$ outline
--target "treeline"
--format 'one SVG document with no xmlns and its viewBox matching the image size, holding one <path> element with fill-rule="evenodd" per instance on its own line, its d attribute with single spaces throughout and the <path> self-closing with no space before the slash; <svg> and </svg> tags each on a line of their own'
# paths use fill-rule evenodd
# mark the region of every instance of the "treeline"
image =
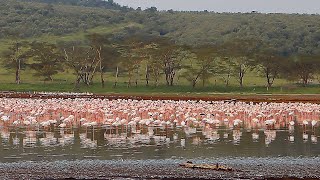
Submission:
<svg viewBox="0 0 320 180">
<path fill-rule="evenodd" d="M 77 6 L 94 7 L 110 9 L 117 10 L 133 10 L 133 9 L 128 7 L 122 6 L 116 3 L 112 0 L 21 0 L 19 1 L 28 2 L 36 2 L 52 4 L 69 5 Z"/>
<path fill-rule="evenodd" d="M 219 45 L 191 46 L 180 45 L 167 38 L 162 38 L 137 34 L 131 38 L 117 39 L 109 35 L 91 34 L 86 37 L 86 40 L 79 42 L 67 42 L 59 44 L 52 44 L 45 42 L 16 42 L 2 54 L 2 61 L 4 66 L 8 69 L 15 70 L 15 79 L 17 84 L 21 83 L 21 72 L 28 66 L 34 70 L 34 76 L 43 77 L 44 80 L 53 81 L 53 76 L 64 71 L 69 70 L 73 70 L 75 88 L 78 89 L 82 83 L 87 86 L 93 85 L 93 79 L 99 79 L 103 88 L 108 77 L 113 76 L 115 88 L 118 84 L 118 78 L 120 74 L 127 78 L 126 82 L 128 87 L 137 86 L 139 82 L 144 81 L 146 86 L 158 86 L 161 77 L 164 77 L 167 86 L 172 86 L 177 85 L 177 78 L 184 78 L 189 81 L 191 86 L 195 87 L 199 84 L 205 86 L 209 79 L 213 77 L 223 77 L 226 88 L 229 84 L 231 77 L 233 77 L 238 81 L 240 87 L 244 86 L 244 81 L 248 71 L 257 70 L 265 80 L 266 87 L 270 88 L 276 79 L 283 78 L 299 82 L 304 86 L 316 79 L 316 75 L 320 73 L 320 54 L 297 54 L 293 56 L 284 56 L 271 46 L 261 41 L 254 39 L 236 39 Z M 109 72 L 107 77 L 105 72 Z"/>
</svg>

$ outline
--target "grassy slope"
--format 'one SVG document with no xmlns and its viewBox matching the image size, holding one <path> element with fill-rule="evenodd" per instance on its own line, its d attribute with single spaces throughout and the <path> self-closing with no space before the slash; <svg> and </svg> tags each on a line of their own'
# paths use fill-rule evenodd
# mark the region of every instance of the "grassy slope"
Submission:
<svg viewBox="0 0 320 180">
<path fill-rule="evenodd" d="M 205 87 L 201 87 L 201 80 L 198 84 L 198 87 L 194 89 L 190 87 L 190 83 L 183 78 L 178 79 L 179 86 L 169 87 L 164 86 L 164 77 L 162 77 L 160 86 L 155 88 L 152 81 L 150 82 L 151 86 L 147 87 L 144 86 L 143 73 L 140 74 L 139 87 L 135 87 L 127 88 L 125 83 L 127 79 L 123 73 L 119 80 L 119 87 L 115 89 L 111 87 L 114 80 L 113 74 L 107 73 L 105 78 L 108 80 L 107 88 L 103 89 L 97 84 L 91 87 L 82 86 L 80 91 L 87 92 L 85 91 L 101 93 L 109 92 L 120 93 L 139 93 L 143 94 L 148 93 L 181 93 L 185 94 L 192 93 L 196 94 L 199 93 L 203 94 L 218 93 L 216 92 L 223 93 L 281 93 L 320 93 L 320 90 L 318 86 L 304 88 L 291 85 L 292 83 L 282 79 L 277 79 L 275 82 L 275 87 L 268 91 L 263 87 L 265 84 L 265 79 L 258 76 L 256 72 L 249 72 L 245 77 L 245 88 L 239 88 L 236 79 L 232 78 L 230 81 L 231 87 L 226 88 L 223 84 L 222 78 L 216 77 L 211 78 Z M 33 72 L 29 69 L 22 72 L 22 82 L 25 84 L 17 85 L 14 84 L 14 74 L 12 71 L 8 71 L 0 67 L 0 90 L 29 91 L 73 91 L 73 86 L 74 76 L 71 71 L 62 72 L 54 77 L 55 81 L 53 82 L 48 82 L 44 83 L 41 79 L 32 75 Z M 44 41 L 54 43 L 61 41 L 66 41 L 83 40 L 88 33 L 113 33 L 121 30 L 129 26 L 133 26 L 142 28 L 142 25 L 134 23 L 125 23 L 123 24 L 105 26 L 101 26 L 71 34 L 62 36 L 44 35 L 40 37 L 27 39 L 29 41 Z M 0 52 L 7 48 L 10 44 L 10 40 L 1 40 L 0 47 Z M 64 10 L 71 13 L 70 8 L 75 8 L 71 6 Z M 227 24 L 227 29 L 234 25 Z M 171 34 L 171 36 L 178 36 L 175 34 Z M 92 12 L 97 9 L 92 8 Z M 203 32 L 200 29 L 198 33 Z M 97 78 L 94 82 L 98 82 Z M 191 36 L 193 34 L 196 32 L 192 32 Z"/>
<path fill-rule="evenodd" d="M 60 41 L 75 41 L 73 40 L 81 41 L 85 39 L 85 35 L 92 33 L 104 34 L 108 34 L 117 32 L 127 27 L 133 27 L 131 26 L 138 27 L 143 27 L 139 24 L 133 23 L 122 23 L 124 24 L 119 24 L 107 26 L 101 26 L 90 29 L 84 32 L 84 31 L 79 32 L 63 36 L 45 35 L 38 38 L 32 38 L 28 40 L 46 41 L 44 42 L 56 43 Z"/>
</svg>

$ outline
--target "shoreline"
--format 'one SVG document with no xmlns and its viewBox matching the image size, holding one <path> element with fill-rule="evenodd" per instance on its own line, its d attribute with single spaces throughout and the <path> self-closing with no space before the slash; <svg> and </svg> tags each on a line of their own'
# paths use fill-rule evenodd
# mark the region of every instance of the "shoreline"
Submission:
<svg viewBox="0 0 320 180">
<path fill-rule="evenodd" d="M 197 159 L 193 160 L 197 163 L 209 163 L 220 162 L 239 170 L 240 171 L 227 172 L 211 170 L 195 169 L 179 167 L 179 163 L 184 162 L 186 159 L 170 159 L 158 160 L 154 159 L 144 160 L 88 160 L 64 161 L 44 162 L 26 162 L 0 163 L 0 179 L 64 179 L 320 179 L 320 162 L 318 157 L 298 158 L 289 157 L 259 158 L 254 157 L 246 158 L 242 157 L 238 158 L 220 157 L 216 159 L 204 159 L 206 160 Z"/>
<path fill-rule="evenodd" d="M 201 100 L 206 101 L 233 101 L 252 102 L 256 103 L 263 102 L 271 102 L 280 103 L 282 102 L 287 103 L 292 102 L 315 103 L 320 103 L 320 94 L 209 94 L 211 95 L 205 94 L 191 94 L 189 95 L 185 93 L 181 94 L 169 94 L 171 93 L 157 95 L 151 94 L 152 95 L 136 94 L 112 93 L 100 94 L 102 93 L 93 94 L 77 93 L 71 94 L 73 93 L 51 93 L 47 94 L 39 93 L 34 93 L 12 92 L 0 92 L 0 98 L 38 98 L 43 99 L 60 98 L 65 99 L 72 98 L 83 98 L 106 99 L 124 99 L 147 100 L 193 100 L 197 101 Z"/>
</svg>

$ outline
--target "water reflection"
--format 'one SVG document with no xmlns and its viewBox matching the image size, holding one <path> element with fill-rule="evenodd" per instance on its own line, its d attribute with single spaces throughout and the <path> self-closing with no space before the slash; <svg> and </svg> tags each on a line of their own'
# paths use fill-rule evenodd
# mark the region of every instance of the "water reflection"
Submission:
<svg viewBox="0 0 320 180">
<path fill-rule="evenodd" d="M 161 158 L 182 157 L 186 158 L 199 157 L 230 156 L 257 156 L 261 157 L 270 156 L 317 156 L 320 152 L 320 146 L 318 143 L 319 131 L 315 130 L 306 131 L 302 126 L 286 127 L 281 126 L 270 129 L 246 128 L 233 128 L 222 126 L 187 127 L 183 128 L 171 127 L 172 128 L 156 127 L 138 126 L 133 128 L 126 127 L 116 128 L 109 127 L 91 128 L 76 128 L 72 129 L 52 128 L 47 130 L 29 129 L 16 129 L 4 128 L 0 129 L 1 137 L 0 153 L 2 154 L 0 161 L 7 161 L 19 159 L 26 160 L 41 160 L 78 159 L 89 158 L 110 159 L 119 158 L 140 159 Z"/>
<path fill-rule="evenodd" d="M 317 144 L 318 140 L 317 142 L 317 136 L 315 135 L 311 135 L 311 141 L 313 144 Z"/>
</svg>

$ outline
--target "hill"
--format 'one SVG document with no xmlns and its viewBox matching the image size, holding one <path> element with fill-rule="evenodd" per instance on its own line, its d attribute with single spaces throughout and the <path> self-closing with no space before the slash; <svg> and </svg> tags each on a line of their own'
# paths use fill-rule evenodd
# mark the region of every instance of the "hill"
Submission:
<svg viewBox="0 0 320 180">
<path fill-rule="evenodd" d="M 127 10 L 132 9 L 127 7 L 121 6 L 113 1 L 113 0 L 74 0 L 22 0 L 20 1 L 29 2 L 36 2 L 52 4 L 71 5 L 75 6 L 94 7 L 104 8 L 108 9 L 121 10 Z"/>
<path fill-rule="evenodd" d="M 63 36 L 85 31 L 93 28 L 132 23 L 139 24 L 139 28 L 136 27 L 126 28 L 124 32 L 119 34 L 124 36 L 139 32 L 150 35 L 169 37 L 179 43 L 191 45 L 217 44 L 237 38 L 246 39 L 256 39 L 272 45 L 283 55 L 288 55 L 299 53 L 317 54 L 320 50 L 320 15 L 296 14 L 282 14 L 236 13 L 194 12 L 156 11 L 156 8 L 151 8 L 144 11 L 131 9 L 126 7 L 122 7 L 112 1 L 92 0 L 87 1 L 81 0 L 0 0 L 0 39 L 7 39 L 13 37 L 38 39 L 38 37 L 52 35 L 59 36 Z"/>
<path fill-rule="evenodd" d="M 179 92 L 211 92 L 214 86 L 217 92 L 265 92 L 274 87 L 274 92 L 293 91 L 297 84 L 304 86 L 312 85 L 311 90 L 300 88 L 295 92 L 318 92 L 318 87 L 320 80 L 319 62 L 320 52 L 320 15 L 298 14 L 225 13 L 203 12 L 158 11 L 154 6 L 145 10 L 122 7 L 112 1 L 94 0 L 0 0 L 0 50 L 1 56 L 0 83 L 4 84 L 0 89 L 7 90 L 32 90 L 36 89 L 46 90 L 42 83 L 49 80 L 52 85 L 50 90 L 76 89 L 80 87 L 89 91 L 104 92 L 105 83 L 110 92 L 115 91 L 114 87 L 120 87 L 121 91 L 133 91 L 125 89 L 136 85 L 135 91 L 148 92 L 170 92 L 174 91 Z M 193 90 L 198 85 L 204 86 L 201 90 Z M 158 86 L 154 90 L 150 89 L 149 85 Z M 102 88 L 97 88 L 100 81 Z M 186 88 L 190 83 L 192 87 Z M 9 84 L 14 82 L 18 84 Z"/>
<path fill-rule="evenodd" d="M 9 0 L 0 0 L 0 10 L 1 14 L 0 21 L 1 30 L 0 34 L 0 38 L 9 38 L 14 37 L 23 38 L 38 37 L 42 35 L 64 35 L 81 31 L 100 26 L 107 26 L 116 23 L 122 23 L 123 19 L 120 17 L 118 12 L 113 10 L 106 10 L 102 8 L 96 8 L 76 6 L 66 5 L 55 5 L 43 3 L 26 2 L 20 2 Z"/>
</svg>

